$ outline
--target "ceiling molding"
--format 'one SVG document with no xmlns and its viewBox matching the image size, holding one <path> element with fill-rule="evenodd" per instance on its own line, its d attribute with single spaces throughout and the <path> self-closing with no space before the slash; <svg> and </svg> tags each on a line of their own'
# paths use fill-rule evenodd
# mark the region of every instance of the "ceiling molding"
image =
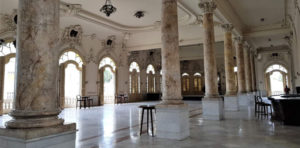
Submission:
<svg viewBox="0 0 300 148">
<path fill-rule="evenodd" d="M 257 49 L 257 53 L 287 53 L 291 50 L 290 49 L 287 45 L 281 45 L 279 46 L 269 47 L 259 48 Z"/>
<path fill-rule="evenodd" d="M 284 34 L 289 34 L 291 30 L 288 26 L 286 26 L 282 27 L 280 23 L 280 26 L 279 24 L 275 24 L 275 25 L 262 26 L 253 28 L 248 32 L 243 35 L 246 39 L 251 38 L 261 37 L 277 35 Z"/>
<path fill-rule="evenodd" d="M 152 25 L 139 27 L 137 26 L 129 26 L 123 25 L 105 18 L 101 16 L 94 13 L 88 11 L 82 8 L 81 5 L 77 4 L 71 4 L 63 2 L 61 2 L 61 10 L 65 16 L 73 16 L 86 21 L 99 25 L 106 28 L 125 33 L 126 32 L 131 32 L 149 31 L 156 30 L 160 28 L 160 22 L 154 22 Z M 178 8 L 183 11 L 186 15 L 179 20 L 179 25 L 182 26 L 191 24 L 198 20 L 196 14 L 186 7 L 180 2 L 178 2 Z"/>
<path fill-rule="evenodd" d="M 215 0 L 213 1 L 217 4 L 217 8 L 215 12 L 215 16 L 219 19 L 224 21 L 224 23 L 228 23 L 233 24 L 234 28 L 234 34 L 237 36 L 241 36 L 243 32 L 243 30 L 246 26 L 245 25 L 241 20 L 240 18 L 234 10 L 230 3 L 226 0 Z"/>
</svg>

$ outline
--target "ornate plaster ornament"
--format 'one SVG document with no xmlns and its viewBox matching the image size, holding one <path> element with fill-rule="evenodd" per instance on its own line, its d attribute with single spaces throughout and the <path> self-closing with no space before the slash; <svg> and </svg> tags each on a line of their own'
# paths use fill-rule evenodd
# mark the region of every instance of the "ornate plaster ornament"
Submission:
<svg viewBox="0 0 300 148">
<path fill-rule="evenodd" d="M 115 46 L 116 42 L 115 44 L 116 38 L 116 36 L 114 35 L 110 36 L 108 36 L 107 39 L 102 41 L 102 45 L 105 51 L 106 49 L 108 51 L 109 50 L 113 50 Z"/>
<path fill-rule="evenodd" d="M 72 16 L 77 14 L 82 10 L 82 6 L 79 4 L 73 4 L 61 3 L 60 8 L 61 11 L 60 11 L 62 15 L 67 16 Z"/>
<path fill-rule="evenodd" d="M 64 43 L 68 43 L 73 44 L 81 45 L 82 36 L 83 30 L 82 32 L 82 27 L 79 25 L 72 25 L 70 26 L 65 28 L 65 30 L 63 34 L 62 40 Z"/>
<path fill-rule="evenodd" d="M 16 32 L 17 26 L 16 22 L 15 22 L 17 18 L 14 17 L 17 17 L 17 11 L 15 8 L 11 14 L 0 14 L 0 19 L 2 23 L 0 23 L 4 26 L 3 27 L 0 31 L 0 33 L 9 32 L 14 31 L 12 32 Z"/>
<path fill-rule="evenodd" d="M 202 10 L 204 14 L 209 13 L 213 13 L 217 6 L 213 1 L 203 1 L 199 3 L 199 6 L 201 10 Z"/>
<path fill-rule="evenodd" d="M 232 32 L 232 31 L 234 28 L 232 24 L 225 24 L 221 25 L 221 26 L 225 32 Z"/>
<path fill-rule="evenodd" d="M 87 57 L 86 58 L 87 63 L 91 63 L 92 62 L 96 64 L 96 58 L 92 47 L 89 51 L 89 53 Z"/>
</svg>

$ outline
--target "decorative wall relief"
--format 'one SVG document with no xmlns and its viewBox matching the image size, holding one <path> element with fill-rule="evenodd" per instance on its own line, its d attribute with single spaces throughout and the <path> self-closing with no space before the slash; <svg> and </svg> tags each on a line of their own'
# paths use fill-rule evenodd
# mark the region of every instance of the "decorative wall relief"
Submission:
<svg viewBox="0 0 300 148">
<path fill-rule="evenodd" d="M 0 29 L 0 33 L 9 32 L 11 31 L 16 32 L 17 26 L 17 10 L 12 10 L 14 11 L 10 14 L 0 14 L 0 18 L 1 22 L 0 24 L 4 26 L 2 26 L 0 27 L 1 31 Z"/>
<path fill-rule="evenodd" d="M 114 35 L 110 36 L 108 36 L 107 39 L 102 41 L 102 45 L 105 51 L 106 50 L 113 50 L 115 46 L 116 42 L 115 44 L 116 40 L 116 36 Z"/>
<path fill-rule="evenodd" d="M 91 63 L 92 62 L 96 64 L 97 64 L 95 55 L 93 50 L 92 47 L 89 51 L 88 56 L 86 58 L 87 63 Z"/>
<path fill-rule="evenodd" d="M 81 45 L 82 36 L 83 32 L 82 27 L 79 25 L 72 25 L 70 26 L 65 28 L 63 35 L 62 40 L 64 43 L 68 43 L 77 45 Z"/>
</svg>

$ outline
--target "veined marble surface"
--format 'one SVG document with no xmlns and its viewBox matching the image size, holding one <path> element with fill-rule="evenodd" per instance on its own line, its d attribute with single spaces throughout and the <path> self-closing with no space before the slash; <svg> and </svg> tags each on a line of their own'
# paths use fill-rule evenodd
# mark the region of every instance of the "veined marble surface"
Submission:
<svg viewBox="0 0 300 148">
<path fill-rule="evenodd" d="M 225 120 L 219 121 L 211 121 L 203 120 L 201 115 L 198 111 L 201 106 L 201 102 L 193 101 L 185 101 L 189 106 L 190 114 L 190 128 L 191 136 L 185 140 L 181 141 L 162 139 L 156 137 L 152 137 L 146 134 L 146 124 L 144 124 L 144 134 L 139 137 L 139 118 L 140 112 L 137 107 L 142 104 L 156 104 L 159 102 L 150 102 L 132 103 L 120 105 L 106 105 L 102 107 L 96 107 L 89 109 L 66 109 L 59 115 L 67 122 L 76 122 L 78 130 L 76 140 L 76 148 L 108 148 L 112 147 L 125 148 L 139 148 L 143 147 L 160 148 L 168 147 L 177 148 L 201 147 L 214 148 L 296 148 L 300 147 L 300 127 L 290 126 L 284 126 L 277 122 L 272 122 L 267 118 L 259 119 L 255 117 L 251 108 L 240 108 L 240 112 L 225 112 Z M 10 117 L 6 115 L 0 117 L 0 125 L 3 126 L 4 122 L 10 119 Z"/>
</svg>

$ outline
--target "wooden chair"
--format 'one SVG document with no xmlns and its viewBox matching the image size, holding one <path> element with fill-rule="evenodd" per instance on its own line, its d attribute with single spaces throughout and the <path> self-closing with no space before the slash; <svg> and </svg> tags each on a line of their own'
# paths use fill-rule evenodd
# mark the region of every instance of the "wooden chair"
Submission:
<svg viewBox="0 0 300 148">
<path fill-rule="evenodd" d="M 270 112 L 272 115 L 272 105 L 269 103 L 264 102 L 260 96 L 257 96 L 258 106 L 259 107 L 259 111 L 261 114 L 268 115 L 269 113 L 269 109 L 270 107 Z"/>
<path fill-rule="evenodd" d="M 76 100 L 76 109 L 78 106 L 78 102 L 79 104 L 79 105 L 80 110 L 82 106 L 82 101 L 85 105 L 85 99 L 84 101 L 80 95 L 77 95 L 76 98 L 77 102 Z"/>
</svg>

